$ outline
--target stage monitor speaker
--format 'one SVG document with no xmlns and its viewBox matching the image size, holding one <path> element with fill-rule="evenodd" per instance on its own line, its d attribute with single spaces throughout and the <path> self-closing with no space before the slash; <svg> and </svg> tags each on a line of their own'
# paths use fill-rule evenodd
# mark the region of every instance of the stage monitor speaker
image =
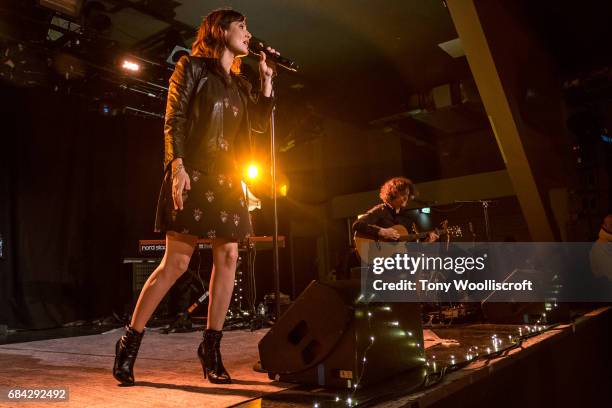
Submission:
<svg viewBox="0 0 612 408">
<path fill-rule="evenodd" d="M 365 303 L 360 300 L 360 283 L 357 279 L 324 284 L 313 281 L 259 343 L 259 350 L 262 369 L 267 371 L 272 380 L 316 385 L 333 388 L 351 388 L 357 383 L 362 386 L 383 380 L 394 375 L 423 365 L 425 358 L 420 308 L 419 303 Z"/>
</svg>

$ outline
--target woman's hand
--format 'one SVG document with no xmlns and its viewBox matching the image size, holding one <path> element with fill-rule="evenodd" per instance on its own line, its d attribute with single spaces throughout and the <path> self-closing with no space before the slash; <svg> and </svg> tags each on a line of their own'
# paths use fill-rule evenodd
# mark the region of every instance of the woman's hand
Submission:
<svg viewBox="0 0 612 408">
<path fill-rule="evenodd" d="M 271 61 L 267 61 L 267 56 L 262 50 L 260 53 L 259 67 L 261 84 L 261 90 L 264 96 L 270 97 L 272 92 L 272 78 L 275 76 L 276 68 L 275 64 Z M 267 47 L 268 52 L 276 55 L 280 55 L 280 53 L 270 47 Z"/>
<path fill-rule="evenodd" d="M 183 210 L 183 191 L 186 190 L 186 191 L 190 190 L 190 180 L 189 176 L 186 171 L 181 159 L 177 159 L 172 162 L 172 196 L 175 210 Z"/>
</svg>

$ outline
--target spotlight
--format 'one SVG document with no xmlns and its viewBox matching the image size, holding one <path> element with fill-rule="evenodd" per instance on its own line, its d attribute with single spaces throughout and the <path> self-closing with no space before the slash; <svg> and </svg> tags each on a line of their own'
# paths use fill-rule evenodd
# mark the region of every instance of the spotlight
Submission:
<svg viewBox="0 0 612 408">
<path fill-rule="evenodd" d="M 288 185 L 286 184 L 282 184 L 279 188 L 279 194 L 284 197 L 286 197 L 288 192 Z"/>
<path fill-rule="evenodd" d="M 257 166 L 258 165 L 252 164 L 248 166 L 247 171 L 247 175 L 249 179 L 253 180 L 257 178 L 259 174 L 259 170 Z"/>
<path fill-rule="evenodd" d="M 126 60 L 124 60 L 122 66 L 123 69 L 134 72 L 138 72 L 140 70 L 140 66 L 139 64 L 132 61 Z"/>
<path fill-rule="evenodd" d="M 279 170 L 277 173 L 276 177 L 277 195 L 281 197 L 287 197 L 289 189 L 290 189 L 290 182 L 287 176 L 283 171 Z"/>
<path fill-rule="evenodd" d="M 425 207 L 420 209 L 420 212 L 424 214 L 430 214 L 431 212 L 431 208 L 429 207 Z"/>
</svg>

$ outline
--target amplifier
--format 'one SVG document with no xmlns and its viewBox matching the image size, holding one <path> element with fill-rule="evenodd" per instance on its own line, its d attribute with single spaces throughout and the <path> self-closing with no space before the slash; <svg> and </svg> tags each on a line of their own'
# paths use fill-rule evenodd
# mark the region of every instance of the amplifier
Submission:
<svg viewBox="0 0 612 408">
<path fill-rule="evenodd" d="M 132 283 L 131 287 L 132 291 L 132 305 L 134 306 L 138 299 L 139 294 L 147 280 L 160 263 L 161 259 L 157 258 L 126 258 L 122 263 L 131 265 L 131 279 Z M 168 315 L 168 295 L 166 295 L 156 310 L 154 314 L 159 315 Z"/>
</svg>

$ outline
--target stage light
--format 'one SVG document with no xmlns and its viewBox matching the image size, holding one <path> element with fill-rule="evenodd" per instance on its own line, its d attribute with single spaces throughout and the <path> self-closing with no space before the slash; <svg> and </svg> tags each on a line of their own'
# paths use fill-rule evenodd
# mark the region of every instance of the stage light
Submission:
<svg viewBox="0 0 612 408">
<path fill-rule="evenodd" d="M 286 184 L 282 184 L 279 189 L 279 193 L 281 196 L 286 197 L 288 192 L 288 185 Z"/>
<path fill-rule="evenodd" d="M 431 208 L 429 207 L 425 207 L 420 209 L 420 212 L 424 214 L 430 214 L 431 212 Z"/>
<path fill-rule="evenodd" d="M 248 178 L 252 180 L 256 179 L 259 175 L 259 169 L 257 165 L 253 164 L 252 164 L 248 166 L 247 170 L 247 174 Z"/>
<path fill-rule="evenodd" d="M 123 69 L 134 72 L 138 72 L 140 70 L 140 66 L 139 64 L 132 61 L 126 60 L 124 60 L 122 66 Z"/>
</svg>

